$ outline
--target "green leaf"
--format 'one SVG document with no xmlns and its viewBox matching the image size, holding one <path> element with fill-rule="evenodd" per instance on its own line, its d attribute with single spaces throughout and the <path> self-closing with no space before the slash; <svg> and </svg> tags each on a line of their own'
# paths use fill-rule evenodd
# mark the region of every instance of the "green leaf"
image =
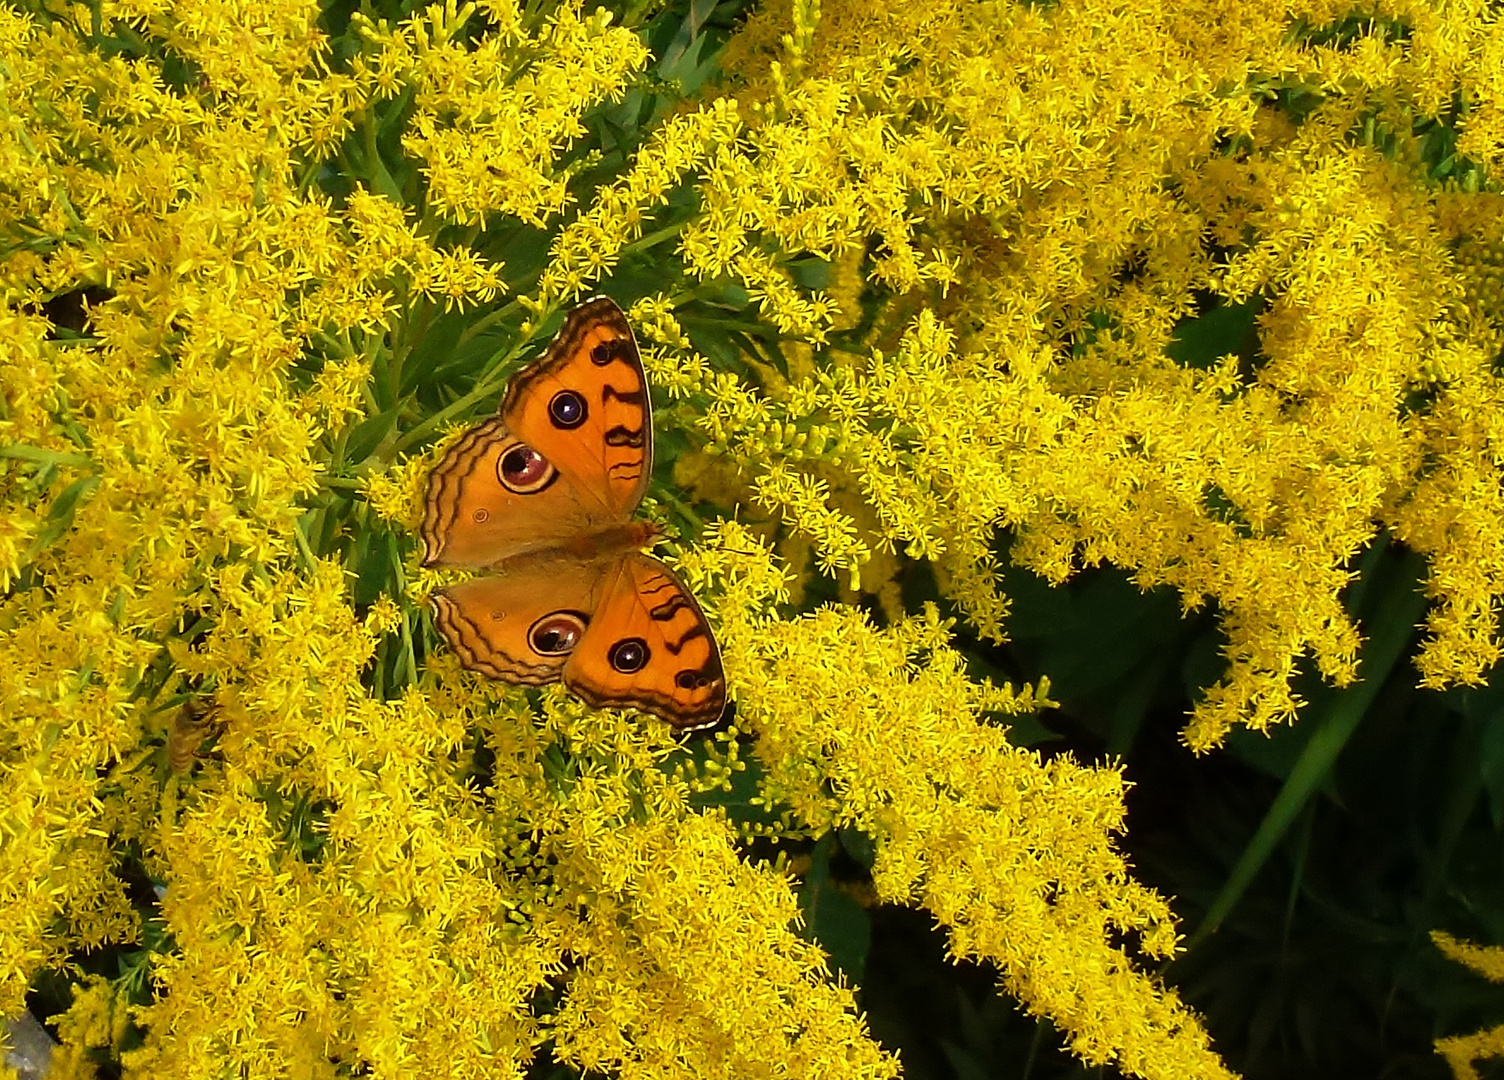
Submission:
<svg viewBox="0 0 1504 1080">
<path fill-rule="evenodd" d="M 356 426 L 351 432 L 346 444 L 346 462 L 358 464 L 371 456 L 396 426 L 399 410 L 394 408 L 368 418 Z"/>
<path fill-rule="evenodd" d="M 45 524 L 33 541 L 24 557 L 24 561 L 28 561 L 57 540 L 71 527 L 78 504 L 99 486 L 101 477 L 94 475 L 75 480 L 51 504 Z"/>
<path fill-rule="evenodd" d="M 827 833 L 816 844 L 798 896 L 805 921 L 805 935 L 821 946 L 829 956 L 832 964 L 852 982 L 859 982 L 863 976 L 871 937 L 871 921 L 866 909 L 832 880 L 830 869 L 831 858 L 837 849 L 835 833 Z"/>
<path fill-rule="evenodd" d="M 62 466 L 98 470 L 98 465 L 87 456 L 50 450 L 22 444 L 7 444 L 0 447 L 0 457 L 26 461 L 39 465 Z"/>
</svg>

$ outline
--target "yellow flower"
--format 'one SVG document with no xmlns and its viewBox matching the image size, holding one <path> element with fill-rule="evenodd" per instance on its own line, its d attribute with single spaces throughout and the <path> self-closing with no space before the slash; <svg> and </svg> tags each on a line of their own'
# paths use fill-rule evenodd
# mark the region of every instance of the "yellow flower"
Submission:
<svg viewBox="0 0 1504 1080">
<path fill-rule="evenodd" d="M 1081 1058 L 1147 1077 L 1226 1077 L 1197 1018 L 1145 970 L 1177 948 L 1167 901 L 1133 879 L 1121 851 L 1123 775 L 1012 747 L 1005 720 L 1046 704 L 1048 689 L 973 680 L 937 606 L 904 606 L 899 556 L 924 564 L 967 631 L 998 641 L 1007 631 L 1003 559 L 1056 582 L 1103 562 L 1220 612 L 1228 664 L 1185 733 L 1196 750 L 1299 714 L 1291 677 L 1304 657 L 1334 684 L 1357 679 L 1360 632 L 1342 603 L 1354 556 L 1385 530 L 1428 560 L 1425 683 L 1477 682 L 1497 659 L 1504 558 L 1501 198 L 1487 187 L 1502 147 L 1498 17 L 1467 5 L 1370 20 L 1344 49 L 1315 44 L 1289 13 L 1220 6 L 762 4 L 740 26 L 694 102 L 671 86 L 703 77 L 693 54 L 652 58 L 640 29 L 585 5 L 437 4 L 392 22 L 359 12 L 337 39 L 317 4 L 134 0 L 96 8 L 0 9 L 0 81 L 0 153 L 0 787 L 0 1010 L 17 1012 L 33 979 L 81 949 L 133 949 L 153 975 L 132 1012 L 114 986 L 82 985 L 66 1022 L 70 1048 L 106 1047 L 127 1076 L 250 1074 L 521 1075 L 546 1043 L 568 1065 L 629 1075 L 896 1076 L 819 950 L 798 935 L 790 880 L 741 846 L 849 828 L 871 837 L 878 897 L 924 907 L 948 930 L 951 952 L 991 963 L 1026 1011 L 1050 1018 Z M 738 724 L 693 759 L 661 724 L 466 675 L 417 608 L 439 576 L 418 566 L 416 529 L 435 433 L 487 409 L 562 305 L 612 276 L 641 333 L 665 467 L 733 515 L 674 552 L 722 641 Z M 1248 313 L 1258 355 L 1186 360 L 1178 333 L 1208 299 Z M 161 769 L 168 721 L 190 700 L 214 709 L 216 739 L 186 770 Z M 823 573 L 877 598 L 882 627 L 849 603 L 799 610 Z M 729 818 L 709 798 L 755 774 L 757 816 Z M 656 489 L 657 508 L 691 535 L 706 509 Z M 154 904 L 117 871 L 123 858 L 163 890 Z M 1299 121 L 1273 100 L 1295 86 L 1311 101 Z M 120 1016 L 141 1026 L 141 1044 L 121 1052 Z M 1416 118 L 1457 139 L 1443 158 Z"/>
<path fill-rule="evenodd" d="M 1436 1041 L 1436 1049 L 1448 1062 L 1456 1080 L 1478 1080 L 1480 1074 L 1474 1065 L 1477 1061 L 1504 1056 L 1504 1025 L 1467 1035 L 1441 1038 Z M 1448 957 L 1467 966 L 1495 983 L 1504 982 L 1504 949 L 1480 946 L 1458 940 L 1441 931 L 1433 931 L 1432 942 Z"/>
</svg>

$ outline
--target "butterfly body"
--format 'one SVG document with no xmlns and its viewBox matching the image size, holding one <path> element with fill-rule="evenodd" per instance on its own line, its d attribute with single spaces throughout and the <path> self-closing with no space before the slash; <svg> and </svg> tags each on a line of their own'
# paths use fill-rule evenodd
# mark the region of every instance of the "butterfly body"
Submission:
<svg viewBox="0 0 1504 1080">
<path fill-rule="evenodd" d="M 507 556 L 489 567 L 499 572 L 517 571 L 530 565 L 538 566 L 557 565 L 563 572 L 572 564 L 576 565 L 613 560 L 623 555 L 649 547 L 661 536 L 658 528 L 649 522 L 629 522 L 624 524 L 607 526 L 550 545 L 528 548 Z"/>
<path fill-rule="evenodd" d="M 646 378 L 629 325 L 613 301 L 599 297 L 573 310 L 544 356 L 512 378 L 496 416 L 465 432 L 429 475 L 422 532 L 426 564 L 470 567 L 495 573 L 434 591 L 435 622 L 467 669 L 530 686 L 559 681 L 592 706 L 636 706 L 685 729 L 713 725 L 724 711 L 725 685 L 718 650 L 703 613 L 686 587 L 664 563 L 641 550 L 658 536 L 654 525 L 630 520 L 647 488 L 652 462 L 652 430 Z"/>
</svg>

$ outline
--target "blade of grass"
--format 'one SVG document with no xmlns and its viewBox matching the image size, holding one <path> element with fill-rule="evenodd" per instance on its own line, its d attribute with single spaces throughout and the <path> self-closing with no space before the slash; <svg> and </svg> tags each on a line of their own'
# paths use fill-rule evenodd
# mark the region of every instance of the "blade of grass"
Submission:
<svg viewBox="0 0 1504 1080">
<path fill-rule="evenodd" d="M 1193 949 L 1221 926 L 1315 793 L 1330 774 L 1336 760 L 1402 654 L 1424 609 L 1425 597 L 1416 587 L 1418 557 L 1406 556 L 1400 572 L 1387 585 L 1372 617 L 1366 623 L 1372 634 L 1362 652 L 1362 679 L 1346 690 L 1334 691 L 1326 700 L 1326 708 L 1314 707 L 1301 722 L 1316 725 L 1316 730 L 1196 931 L 1190 936 L 1186 948 Z"/>
<path fill-rule="evenodd" d="M 0 445 L 0 458 L 9 458 L 44 465 L 52 465 L 91 469 L 96 471 L 100 468 L 97 463 L 83 455 L 65 453 L 15 443 Z"/>
</svg>

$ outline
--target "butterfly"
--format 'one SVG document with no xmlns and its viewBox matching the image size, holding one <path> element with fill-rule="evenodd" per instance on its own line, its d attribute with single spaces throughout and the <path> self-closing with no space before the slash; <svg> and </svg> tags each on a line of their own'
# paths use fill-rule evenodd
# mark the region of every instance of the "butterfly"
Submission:
<svg viewBox="0 0 1504 1080">
<path fill-rule="evenodd" d="M 480 568 L 497 572 L 433 591 L 435 623 L 465 668 L 515 684 L 540 685 L 560 681 L 575 695 L 594 707 L 635 707 L 686 731 L 714 725 L 725 710 L 726 686 L 719 650 L 702 610 L 684 583 L 660 560 L 641 550 L 658 536 L 654 525 L 631 520 L 647 489 L 652 467 L 652 416 L 645 371 L 630 326 L 618 305 L 601 296 L 575 307 L 543 355 L 511 378 L 495 415 L 466 432 L 429 473 L 421 531 L 425 565 Z"/>
</svg>

